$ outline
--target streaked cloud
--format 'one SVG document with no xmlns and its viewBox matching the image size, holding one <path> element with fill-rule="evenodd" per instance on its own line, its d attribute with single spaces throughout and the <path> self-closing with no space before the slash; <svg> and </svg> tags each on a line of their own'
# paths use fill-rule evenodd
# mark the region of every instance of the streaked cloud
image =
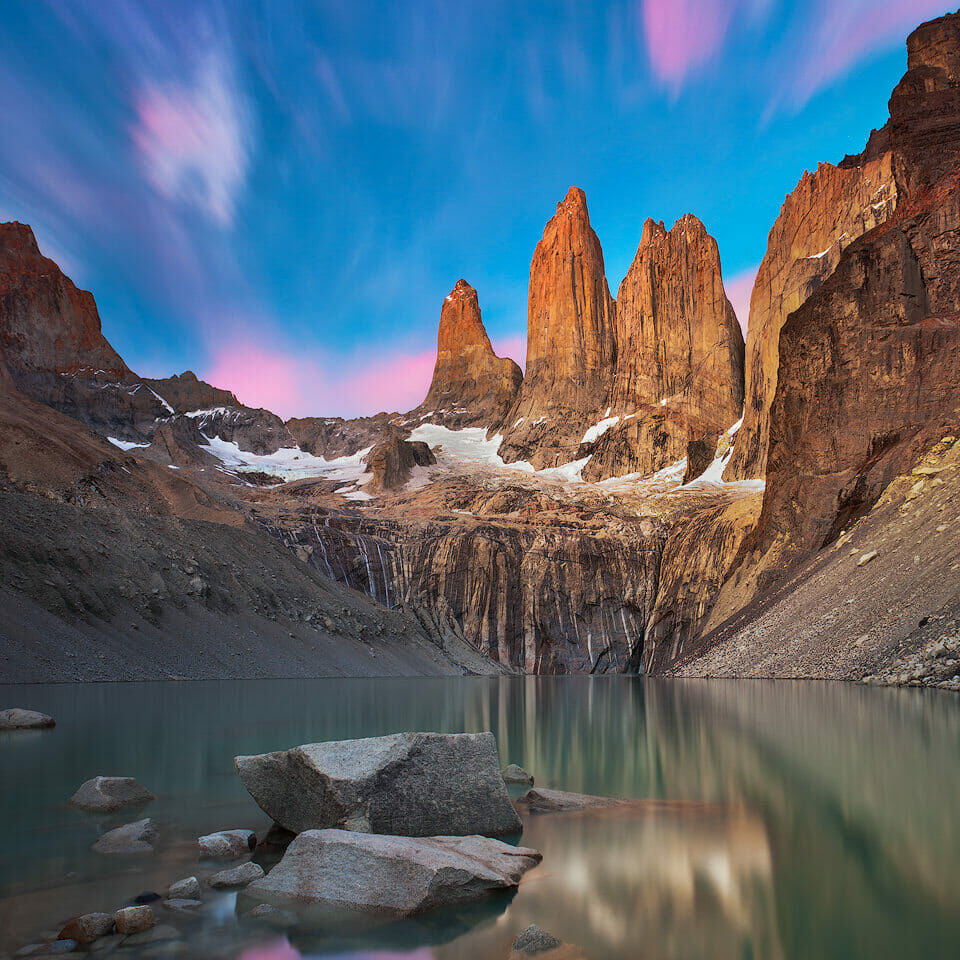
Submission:
<svg viewBox="0 0 960 960">
<path fill-rule="evenodd" d="M 283 417 L 338 415 L 347 416 L 368 415 L 383 411 L 405 411 L 419 405 L 428 390 L 436 357 L 435 351 L 366 353 L 344 358 L 313 352 L 306 354 L 293 348 L 279 349 L 253 339 L 214 348 L 212 361 L 200 373 L 201 377 L 214 385 L 232 390 L 245 405 L 268 408 Z"/>
<path fill-rule="evenodd" d="M 725 290 L 727 297 L 734 309 L 745 338 L 746 337 L 748 326 L 750 299 L 758 271 L 758 266 L 752 266 L 733 275 L 724 281 Z"/>
<path fill-rule="evenodd" d="M 221 224 L 231 225 L 238 196 L 245 184 L 253 139 L 250 113 L 236 84 L 235 71 L 223 51 L 213 50 L 200 55 L 192 76 L 186 79 L 146 79 L 133 95 L 136 120 L 130 134 L 146 179 L 164 198 L 196 207 Z"/>
</svg>

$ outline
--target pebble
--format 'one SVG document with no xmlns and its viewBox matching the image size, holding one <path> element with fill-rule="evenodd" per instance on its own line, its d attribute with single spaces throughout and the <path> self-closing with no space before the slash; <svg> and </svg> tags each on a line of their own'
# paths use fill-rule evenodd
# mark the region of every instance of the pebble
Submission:
<svg viewBox="0 0 960 960">
<path fill-rule="evenodd" d="M 201 887 L 199 881 L 194 875 L 180 880 L 170 885 L 167 892 L 167 896 L 169 900 L 186 899 L 199 899 L 201 895 Z"/>
<path fill-rule="evenodd" d="M 219 872 L 208 878 L 206 883 L 211 887 L 218 889 L 228 889 L 244 887 L 265 875 L 263 869 L 257 864 L 250 861 L 239 866 Z"/>
<path fill-rule="evenodd" d="M 151 907 L 146 905 L 140 905 L 123 908 L 117 911 L 114 916 L 117 932 L 123 934 L 134 934 L 153 927 L 156 923 L 156 919 Z"/>
</svg>

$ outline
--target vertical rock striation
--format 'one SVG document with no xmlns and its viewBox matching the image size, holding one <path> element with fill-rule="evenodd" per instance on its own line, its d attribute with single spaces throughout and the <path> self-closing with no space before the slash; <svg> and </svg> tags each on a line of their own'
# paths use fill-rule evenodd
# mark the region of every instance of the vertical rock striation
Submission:
<svg viewBox="0 0 960 960">
<path fill-rule="evenodd" d="M 528 460 L 539 470 L 573 460 L 584 432 L 604 408 L 616 352 L 614 326 L 615 304 L 609 293 L 600 242 L 590 225 L 585 195 L 581 189 L 572 186 L 547 225 L 532 258 L 528 299 L 528 333 L 526 370 L 518 399 L 503 422 L 500 456 L 506 461 Z"/>
<path fill-rule="evenodd" d="M 652 473 L 686 456 L 691 444 L 705 446 L 712 456 L 718 437 L 742 416 L 744 346 L 739 324 L 724 291 L 718 245 L 699 219 L 688 213 L 667 232 L 662 222 L 646 221 L 637 253 L 618 291 L 615 328 L 616 356 L 606 406 L 606 417 L 620 417 L 592 444 L 584 444 L 578 455 L 593 454 L 582 475 L 593 480 L 636 472 Z"/>
<path fill-rule="evenodd" d="M 496 357 L 482 321 L 477 292 L 469 283 L 460 278 L 443 304 L 438 332 L 437 358 L 429 391 L 422 405 L 407 416 L 414 419 L 427 420 L 455 429 L 471 426 L 489 427 L 500 423 L 515 402 L 524 375 L 513 359 Z"/>
</svg>

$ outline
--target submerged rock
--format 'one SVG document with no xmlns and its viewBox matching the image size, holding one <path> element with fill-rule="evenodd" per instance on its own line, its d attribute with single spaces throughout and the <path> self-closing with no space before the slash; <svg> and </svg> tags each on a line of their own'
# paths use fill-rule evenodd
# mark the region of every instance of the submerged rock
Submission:
<svg viewBox="0 0 960 960">
<path fill-rule="evenodd" d="M 563 946 L 563 941 L 548 933 L 535 924 L 531 925 L 517 935 L 512 945 L 514 951 L 528 955 L 541 953 Z"/>
<path fill-rule="evenodd" d="M 210 887 L 218 889 L 235 889 L 243 887 L 264 876 L 264 870 L 257 864 L 250 861 L 241 865 L 217 873 L 207 879 L 207 883 Z"/>
<path fill-rule="evenodd" d="M 114 930 L 114 916 L 107 913 L 90 913 L 75 918 L 69 921 L 60 932 L 58 938 L 60 940 L 69 940 L 84 944 L 90 943 L 102 937 L 112 934 Z"/>
<path fill-rule="evenodd" d="M 152 908 L 146 905 L 139 905 L 119 909 L 114 915 L 114 920 L 117 932 L 126 935 L 131 935 L 150 928 L 157 924 Z"/>
<path fill-rule="evenodd" d="M 511 763 L 500 773 L 505 783 L 533 786 L 534 782 L 534 777 L 524 769 L 517 764 Z"/>
<path fill-rule="evenodd" d="M 490 732 L 475 734 L 402 733 L 377 738 L 309 744 L 276 753 L 234 758 L 241 780 L 262 809 L 278 823 L 293 832 L 330 827 L 402 836 L 467 835 L 503 836 L 521 831 L 522 824 L 511 803 L 499 770 L 495 738 Z"/>
<path fill-rule="evenodd" d="M 537 788 L 528 791 L 519 801 L 530 813 L 573 812 L 589 809 L 619 806 L 626 802 L 614 798 L 602 797 L 549 789 Z"/>
<path fill-rule="evenodd" d="M 83 783 L 69 800 L 71 804 L 86 810 L 98 812 L 113 812 L 128 806 L 147 802 L 155 799 L 153 794 L 131 777 L 111 777 L 97 776 Z"/>
<path fill-rule="evenodd" d="M 201 856 L 215 858 L 239 858 L 247 855 L 257 846 L 257 838 L 253 831 L 242 829 L 231 829 L 217 832 L 197 838 Z"/>
<path fill-rule="evenodd" d="M 55 726 L 55 720 L 51 717 L 39 712 L 17 708 L 0 710 L 0 730 L 34 729 L 51 728 Z"/>
<path fill-rule="evenodd" d="M 270 874 L 250 886 L 248 894 L 275 905 L 323 904 L 333 908 L 403 917 L 417 914 L 434 907 L 473 900 L 498 890 L 515 888 L 523 875 L 541 861 L 541 853 L 482 836 L 445 836 L 416 838 L 365 834 L 331 829 L 302 832 Z"/>
<path fill-rule="evenodd" d="M 175 898 L 163 900 L 163 906 L 168 909 L 177 913 L 193 911 L 203 905 L 201 900 L 189 898 Z"/>
<path fill-rule="evenodd" d="M 159 832 L 153 820 L 149 818 L 126 824 L 109 831 L 101 836 L 92 847 L 94 851 L 107 854 L 129 854 L 154 852 L 153 843 L 159 838 Z"/>
</svg>

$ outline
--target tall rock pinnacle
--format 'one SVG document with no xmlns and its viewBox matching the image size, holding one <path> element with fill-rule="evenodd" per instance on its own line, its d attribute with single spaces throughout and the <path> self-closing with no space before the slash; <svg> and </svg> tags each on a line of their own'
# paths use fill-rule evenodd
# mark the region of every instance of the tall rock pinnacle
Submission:
<svg viewBox="0 0 960 960">
<path fill-rule="evenodd" d="M 646 220 L 637 253 L 618 291 L 615 327 L 617 354 L 605 410 L 605 429 L 596 442 L 580 451 L 593 454 L 582 475 L 587 479 L 598 479 L 630 473 L 652 473 L 688 455 L 689 444 L 696 443 L 711 457 L 719 436 L 738 420 L 742 413 L 744 348 L 742 333 L 723 286 L 718 245 L 699 219 L 689 214 L 681 217 L 668 232 L 661 221 Z"/>
<path fill-rule="evenodd" d="M 585 196 L 582 190 L 572 186 L 547 225 L 532 258 L 528 299 L 527 369 L 517 402 L 504 421 L 504 439 L 499 452 L 506 461 L 526 459 L 539 469 L 572 460 L 585 427 L 594 421 L 605 400 L 616 352 L 614 326 L 615 304 L 609 293 L 600 241 L 590 225 Z"/>
<path fill-rule="evenodd" d="M 477 292 L 469 283 L 460 278 L 443 303 L 438 333 L 437 359 L 430 388 L 424 401 L 413 413 L 454 429 L 478 425 L 489 427 L 499 423 L 514 403 L 523 377 L 521 370 L 512 359 L 496 357 L 482 321 Z"/>
</svg>

